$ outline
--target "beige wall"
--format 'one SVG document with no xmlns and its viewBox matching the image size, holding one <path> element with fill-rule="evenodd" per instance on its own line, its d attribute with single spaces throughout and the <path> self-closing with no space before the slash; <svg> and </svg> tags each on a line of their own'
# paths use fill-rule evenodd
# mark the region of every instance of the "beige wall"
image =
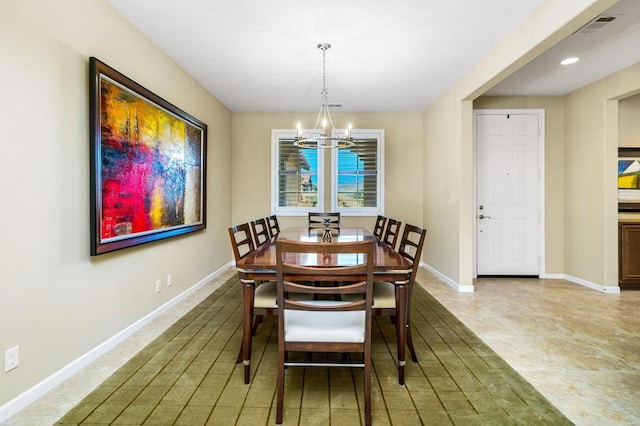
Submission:
<svg viewBox="0 0 640 426">
<path fill-rule="evenodd" d="M 428 239 L 423 249 L 423 257 L 429 265 L 456 281 L 460 278 L 458 272 L 460 257 L 459 249 L 460 223 L 459 213 L 460 209 L 460 146 L 457 142 L 455 117 L 460 112 L 454 111 L 458 103 L 452 98 L 446 101 L 442 100 L 425 112 L 424 128 L 425 138 L 428 142 L 425 146 L 423 158 L 425 174 L 423 198 L 424 198 L 424 223 L 429 230 Z"/>
<path fill-rule="evenodd" d="M 640 147 L 640 95 L 636 95 L 619 100 L 619 147 Z"/>
<path fill-rule="evenodd" d="M 422 113 L 334 113 L 331 118 L 337 126 L 341 123 L 352 122 L 354 128 L 365 129 L 385 129 L 385 215 L 399 219 L 403 222 L 422 226 L 422 194 L 423 176 L 422 153 Z M 271 129 L 293 129 L 298 121 L 314 124 L 317 113 L 233 113 L 232 184 L 233 224 L 240 224 L 271 213 Z M 374 221 L 372 217 L 347 217 L 342 219 L 347 225 L 359 225 L 372 229 Z M 287 217 L 279 215 L 280 226 L 306 226 L 307 217 Z M 330 156 L 326 156 L 325 189 L 330 190 Z M 325 205 L 330 209 L 330 201 L 325 199 Z"/>
<path fill-rule="evenodd" d="M 576 91 L 566 96 L 565 149 L 565 273 L 592 282 L 608 286 L 618 286 L 617 263 L 617 158 L 619 118 L 618 109 L 619 100 L 635 94 L 640 90 L 640 63 Z"/>
<path fill-rule="evenodd" d="M 559 274 L 564 272 L 564 136 L 564 102 L 563 97 L 557 96 L 548 97 L 480 97 L 474 101 L 474 108 L 479 109 L 543 109 L 545 113 L 545 221 L 545 242 L 546 274 Z"/>
<path fill-rule="evenodd" d="M 14 345 L 20 345 L 20 367 L 7 373 L 0 372 L 0 406 L 41 381 L 214 272 L 231 259 L 226 228 L 231 221 L 231 152 L 230 147 L 231 113 L 226 109 L 103 0 L 26 1 L 20 0 L 2 0 L 0 16 L 0 144 L 2 151 L 0 158 L 0 221 L 2 278 L 0 282 L 0 354 Z M 89 253 L 89 103 L 88 84 L 89 56 L 95 56 L 207 124 L 209 129 L 207 195 L 208 225 L 205 231 L 90 258 Z M 168 272 L 173 274 L 173 286 L 156 295 L 154 282 L 160 278 L 165 285 Z"/>
</svg>

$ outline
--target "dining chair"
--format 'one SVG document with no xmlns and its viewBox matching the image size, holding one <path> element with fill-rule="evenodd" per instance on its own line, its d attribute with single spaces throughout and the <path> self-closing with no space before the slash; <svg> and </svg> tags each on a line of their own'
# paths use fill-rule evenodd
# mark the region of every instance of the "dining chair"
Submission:
<svg viewBox="0 0 640 426">
<path fill-rule="evenodd" d="M 412 263 L 412 270 L 409 278 L 407 298 L 407 315 L 406 343 L 409 349 L 411 357 L 414 362 L 418 361 L 411 334 L 410 319 L 411 296 L 417 272 L 426 235 L 426 230 L 406 223 L 398 249 L 398 253 Z M 390 315 L 396 324 L 395 317 L 397 316 L 396 307 L 395 284 L 390 282 L 375 281 L 373 288 L 373 310 L 375 315 Z"/>
<path fill-rule="evenodd" d="M 340 221 L 341 217 L 339 212 L 329 212 L 325 213 L 315 212 L 308 212 L 308 228 L 340 228 Z"/>
<path fill-rule="evenodd" d="M 273 237 L 279 234 L 280 233 L 280 229 L 277 217 L 274 213 L 274 215 L 268 216 L 266 220 L 269 230 L 271 237 Z"/>
<path fill-rule="evenodd" d="M 385 243 L 395 250 L 396 243 L 399 235 L 402 222 L 396 220 L 388 217 L 387 221 L 387 225 L 382 239 L 384 243 Z"/>
<path fill-rule="evenodd" d="M 243 287 L 248 286 L 254 286 L 255 288 L 253 300 L 248 301 L 250 305 L 249 309 L 251 313 L 252 325 L 252 329 L 251 336 L 255 335 L 258 327 L 265 315 L 272 315 L 277 314 L 276 298 L 277 294 L 276 285 L 275 281 L 260 281 L 244 280 L 239 273 Z M 236 263 L 256 249 L 252 239 L 250 227 L 248 223 L 243 224 L 228 228 L 228 230 Z M 248 379 L 250 375 L 250 355 L 249 359 L 245 360 L 245 383 L 248 383 Z M 243 361 L 243 348 L 241 344 L 236 363 Z"/>
<path fill-rule="evenodd" d="M 374 236 L 379 239 L 382 240 L 386 222 L 387 222 L 387 218 L 383 216 L 379 215 L 378 215 L 374 226 L 373 233 Z"/>
<path fill-rule="evenodd" d="M 246 255 L 255 250 L 255 248 L 250 227 L 248 223 L 243 224 L 231 227 L 228 229 L 235 260 L 236 262 L 245 257 Z"/>
<path fill-rule="evenodd" d="M 251 226 L 256 246 L 260 246 L 265 242 L 270 239 L 271 235 L 268 227 L 265 218 L 261 218 L 251 221 Z"/>
<path fill-rule="evenodd" d="M 283 408 L 285 381 L 285 369 L 291 367 L 347 367 L 364 369 L 364 401 L 365 423 L 371 425 L 371 331 L 374 240 L 344 243 L 318 243 L 276 240 L 278 327 L 278 363 L 276 423 L 281 424 L 283 420 Z M 350 357 L 334 363 L 329 355 L 318 360 L 317 352 L 326 353 L 362 353 L 362 362 L 351 362 Z M 319 294 L 324 298 L 320 300 L 293 300 L 291 294 Z M 350 266 L 326 266 L 327 258 L 332 265 L 332 259 L 345 258 L 354 259 Z M 358 300 L 350 301 L 335 300 L 336 295 L 341 296 L 346 294 L 353 296 L 359 295 Z M 336 285 L 317 288 L 310 281 L 324 281 Z M 292 360 L 291 352 L 310 354 L 297 361 Z"/>
</svg>

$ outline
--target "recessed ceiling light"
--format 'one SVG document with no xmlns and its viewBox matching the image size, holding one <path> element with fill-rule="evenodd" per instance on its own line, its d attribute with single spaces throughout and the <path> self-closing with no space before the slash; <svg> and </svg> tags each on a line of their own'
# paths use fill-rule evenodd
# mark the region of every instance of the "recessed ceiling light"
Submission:
<svg viewBox="0 0 640 426">
<path fill-rule="evenodd" d="M 560 62 L 562 66 L 563 65 L 568 65 L 573 64 L 579 61 L 581 59 L 578 57 L 568 57 Z"/>
</svg>

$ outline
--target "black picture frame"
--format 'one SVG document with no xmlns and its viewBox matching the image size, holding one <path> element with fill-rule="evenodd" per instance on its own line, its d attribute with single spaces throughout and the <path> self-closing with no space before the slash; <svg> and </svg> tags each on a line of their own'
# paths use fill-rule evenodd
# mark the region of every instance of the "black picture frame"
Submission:
<svg viewBox="0 0 640 426">
<path fill-rule="evenodd" d="M 90 61 L 90 241 L 90 254 L 93 256 L 201 230 L 206 228 L 206 181 L 207 125 L 92 56 Z"/>
<path fill-rule="evenodd" d="M 632 191 L 637 192 L 638 201 L 629 201 L 628 199 L 621 197 L 620 179 L 621 173 L 621 163 L 633 159 L 638 159 L 640 162 L 640 148 L 619 148 L 618 151 L 618 212 L 640 212 L 640 188 Z"/>
</svg>

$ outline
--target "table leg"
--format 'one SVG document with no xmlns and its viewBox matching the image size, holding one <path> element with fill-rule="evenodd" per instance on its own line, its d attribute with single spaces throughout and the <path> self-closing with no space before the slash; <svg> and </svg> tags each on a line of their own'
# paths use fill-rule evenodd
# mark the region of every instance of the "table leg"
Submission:
<svg viewBox="0 0 640 426">
<path fill-rule="evenodd" d="M 255 286 L 255 281 L 248 281 L 242 280 L 243 290 L 242 294 L 243 300 L 243 326 L 242 355 L 244 367 L 244 383 L 247 384 L 250 382 L 250 365 L 252 345 L 252 340 L 253 328 L 252 326 L 253 318 Z"/>
<path fill-rule="evenodd" d="M 396 283 L 395 290 L 397 317 L 396 315 L 397 342 L 398 379 L 400 385 L 404 385 L 405 356 L 407 325 L 407 310 L 408 286 L 406 282 L 402 283 Z"/>
</svg>

